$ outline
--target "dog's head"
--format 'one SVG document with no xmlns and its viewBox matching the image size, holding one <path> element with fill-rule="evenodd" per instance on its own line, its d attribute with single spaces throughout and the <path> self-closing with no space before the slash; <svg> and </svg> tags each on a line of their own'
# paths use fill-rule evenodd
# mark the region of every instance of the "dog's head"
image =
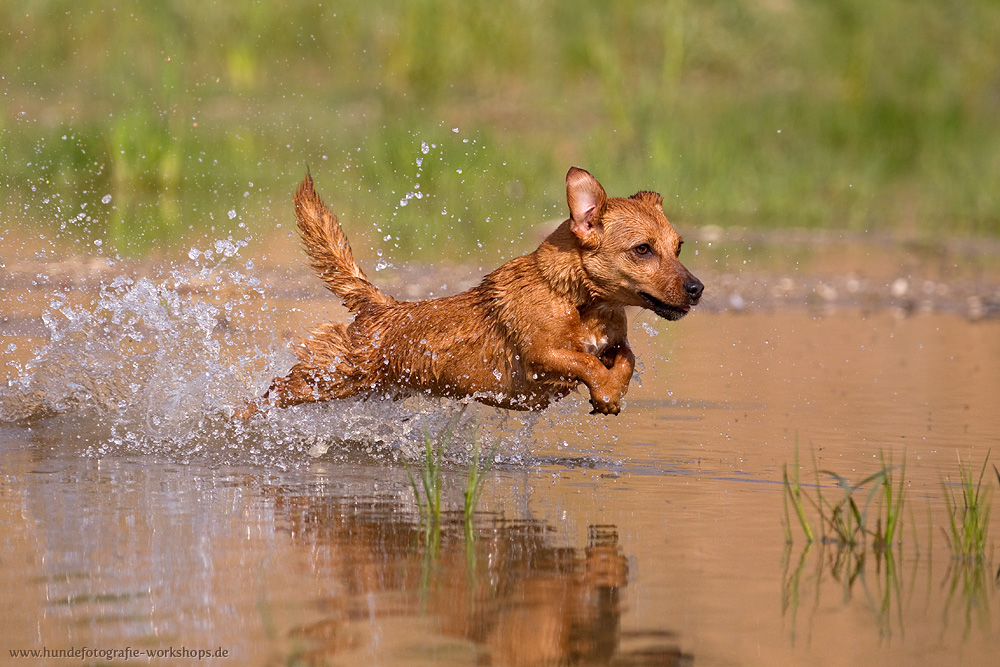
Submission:
<svg viewBox="0 0 1000 667">
<path fill-rule="evenodd" d="M 570 229 L 579 242 L 584 270 L 598 292 L 597 296 L 619 304 L 644 307 L 669 320 L 681 319 L 700 299 L 705 286 L 684 267 L 678 259 L 683 241 L 664 215 L 661 196 L 657 193 L 642 191 L 628 198 L 608 198 L 601 184 L 587 171 L 574 167 L 567 173 L 567 195 L 570 212 Z"/>
</svg>

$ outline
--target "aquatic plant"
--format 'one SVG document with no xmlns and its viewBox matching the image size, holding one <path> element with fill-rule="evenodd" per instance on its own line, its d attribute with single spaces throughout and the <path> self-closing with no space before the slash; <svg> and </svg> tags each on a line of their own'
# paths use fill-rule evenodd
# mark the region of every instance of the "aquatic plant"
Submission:
<svg viewBox="0 0 1000 667">
<path fill-rule="evenodd" d="M 959 455 L 959 481 L 957 486 L 942 482 L 948 515 L 948 524 L 943 530 L 952 555 L 946 579 L 948 592 L 943 617 L 948 619 L 956 597 L 964 622 L 964 634 L 967 638 L 975 624 L 987 629 L 990 623 L 990 598 L 991 586 L 989 572 L 992 568 L 992 563 L 986 552 L 992 503 L 992 491 L 989 485 L 984 486 L 984 478 L 990 455 L 988 451 L 978 475 L 974 477 L 974 468 L 971 463 L 964 466 Z M 1000 483 L 1000 470 L 994 465 L 994 471 Z"/>
<path fill-rule="evenodd" d="M 832 501 L 822 495 L 821 487 L 817 486 L 817 496 L 822 525 L 829 530 L 830 539 L 843 545 L 853 546 L 863 543 L 869 531 L 867 524 L 867 509 L 872 499 L 879 489 L 879 485 L 872 486 L 867 499 L 862 506 L 857 502 L 856 493 L 875 480 L 882 479 L 884 484 L 885 470 L 879 471 L 854 484 L 834 471 L 825 470 L 820 472 L 833 478 L 844 494 L 839 501 Z"/>
<path fill-rule="evenodd" d="M 425 542 L 436 550 L 440 543 L 443 481 L 442 476 L 445 454 L 451 445 L 455 431 L 468 408 L 468 404 L 464 404 L 448 420 L 435 436 L 425 431 L 419 471 L 419 484 L 409 464 L 404 461 L 409 480 L 424 523 L 425 533 Z M 496 450 L 495 446 L 486 456 L 480 453 L 478 428 L 474 427 L 467 474 L 468 484 L 464 494 L 464 513 L 467 535 L 470 534 L 471 518 L 475 511 L 485 478 L 491 466 Z"/>
<path fill-rule="evenodd" d="M 418 485 L 409 464 L 404 461 L 415 499 L 422 513 L 429 517 L 434 523 L 440 523 L 442 482 L 441 477 L 444 454 L 449 445 L 456 426 L 467 408 L 464 404 L 461 409 L 449 419 L 434 438 L 429 432 L 424 432 L 424 445 L 420 468 L 420 484 Z"/>
<path fill-rule="evenodd" d="M 457 428 L 469 406 L 465 403 L 441 428 L 435 436 L 425 432 L 419 467 L 419 482 L 408 462 L 403 461 L 416 502 L 420 510 L 424 541 L 428 556 L 432 561 L 440 549 L 442 528 L 443 470 L 447 452 L 451 446 Z M 471 441 L 469 447 L 466 474 L 466 487 L 463 493 L 463 523 L 467 557 L 471 567 L 475 564 L 475 537 L 473 521 L 486 480 L 494 464 L 499 445 L 498 440 L 487 450 L 483 449 L 478 422 L 472 424 Z M 424 566 L 431 568 L 429 560 Z"/>
<path fill-rule="evenodd" d="M 792 543 L 792 538 L 788 508 L 789 502 L 793 506 L 796 516 L 808 542 L 812 543 L 814 539 L 812 530 L 806 516 L 801 487 L 799 481 L 799 451 L 798 442 L 796 442 L 795 459 L 792 478 L 790 480 L 787 463 L 783 466 L 784 493 L 785 520 L 783 524 L 787 543 Z"/>
<path fill-rule="evenodd" d="M 815 533 L 807 517 L 805 501 L 809 502 L 819 517 L 818 525 L 820 540 L 850 547 L 864 546 L 870 538 L 877 553 L 891 547 L 901 531 L 905 493 L 905 452 L 902 464 L 897 467 L 881 453 L 882 469 L 854 483 L 833 470 L 819 470 L 813 460 L 815 475 L 814 496 L 805 493 L 799 480 L 799 452 L 796 444 L 794 469 L 790 476 L 787 464 L 783 471 L 784 500 L 785 506 L 784 528 L 786 541 L 792 541 L 792 535 L 789 505 L 794 509 L 794 513 L 807 541 L 811 543 L 815 538 Z M 843 493 L 838 500 L 824 493 L 820 475 L 832 478 Z M 872 503 L 878 500 L 876 512 L 871 513 Z M 866 489 L 868 494 L 860 500 L 861 492 Z M 894 473 L 899 470 L 898 482 Z"/>
<path fill-rule="evenodd" d="M 800 581 L 806 560 L 814 543 L 816 533 L 810 523 L 806 509 L 806 501 L 818 515 L 819 561 L 816 577 L 817 587 L 825 570 L 842 586 L 845 599 L 850 598 L 856 582 L 861 581 L 872 608 L 876 610 L 879 633 L 883 638 L 892 635 L 896 626 L 902 629 L 903 587 L 894 549 L 900 541 L 905 500 L 905 452 L 900 466 L 893 465 L 892 458 L 880 453 L 881 469 L 854 483 L 835 471 L 819 469 L 813 452 L 813 469 L 816 480 L 811 494 L 799 482 L 799 452 L 796 444 L 794 470 L 790 473 L 786 464 L 783 475 L 785 508 L 784 527 L 788 547 L 783 563 L 784 574 L 782 591 L 783 613 L 791 614 L 793 637 L 800 594 Z M 790 567 L 792 533 L 790 504 L 806 537 L 806 545 L 795 568 Z M 841 495 L 824 490 L 823 477 L 832 479 L 841 491 Z M 864 576 L 869 555 L 874 555 L 875 564 L 874 578 Z M 874 582 L 874 590 L 869 588 L 868 581 Z"/>
<path fill-rule="evenodd" d="M 903 506 L 905 494 L 905 477 L 906 463 L 904 450 L 902 462 L 899 467 L 899 480 L 894 492 L 894 472 L 897 468 L 892 465 L 891 455 L 887 465 L 884 453 L 880 453 L 884 473 L 881 485 L 883 505 L 885 509 L 884 520 L 880 509 L 876 519 L 876 529 L 874 533 L 876 549 L 883 550 L 887 547 L 891 546 L 902 528 Z"/>
<path fill-rule="evenodd" d="M 959 481 L 957 490 L 942 481 L 949 521 L 945 534 L 953 555 L 958 558 L 982 560 L 985 555 L 991 509 L 991 488 L 983 486 L 983 478 L 987 467 L 989 456 L 989 451 L 975 480 L 972 465 L 964 466 L 959 455 Z M 996 473 L 1000 481 L 1000 472 Z"/>
</svg>

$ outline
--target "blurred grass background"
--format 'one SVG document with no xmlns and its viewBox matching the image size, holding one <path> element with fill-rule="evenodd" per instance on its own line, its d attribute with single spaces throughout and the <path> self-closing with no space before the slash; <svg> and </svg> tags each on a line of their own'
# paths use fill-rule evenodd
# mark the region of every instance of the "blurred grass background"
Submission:
<svg viewBox="0 0 1000 667">
<path fill-rule="evenodd" d="M 570 164 L 588 168 L 613 195 L 654 188 L 665 196 L 668 216 L 682 226 L 805 227 L 883 231 L 918 237 L 1000 235 L 1000 4 L 993 0 L 701 0 L 545 1 L 270 2 L 7 0 L 0 6 L 0 227 L 43 230 L 78 242 L 140 252 L 199 233 L 267 229 L 291 223 L 290 195 L 309 165 L 327 202 L 343 217 L 352 240 L 420 256 L 481 242 L 505 249 L 530 226 L 564 214 L 564 175 Z"/>
</svg>

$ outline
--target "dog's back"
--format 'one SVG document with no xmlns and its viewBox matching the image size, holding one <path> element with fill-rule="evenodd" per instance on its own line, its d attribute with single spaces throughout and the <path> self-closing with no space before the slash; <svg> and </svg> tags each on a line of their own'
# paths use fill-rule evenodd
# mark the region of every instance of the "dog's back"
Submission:
<svg viewBox="0 0 1000 667">
<path fill-rule="evenodd" d="M 299 360 L 287 377 L 276 379 L 265 398 L 279 407 L 317 400 L 374 394 L 397 397 L 410 393 L 459 398 L 470 397 L 487 404 L 512 409 L 539 409 L 570 392 L 577 383 L 561 378 L 529 377 L 528 359 L 520 352 L 526 344 L 520 334 L 526 327 L 518 326 L 520 317 L 502 286 L 510 282 L 510 272 L 524 273 L 534 257 L 529 255 L 501 267 L 475 288 L 456 295 L 421 301 L 369 301 L 358 304 L 359 315 L 350 324 L 324 323 L 293 349 Z"/>
</svg>

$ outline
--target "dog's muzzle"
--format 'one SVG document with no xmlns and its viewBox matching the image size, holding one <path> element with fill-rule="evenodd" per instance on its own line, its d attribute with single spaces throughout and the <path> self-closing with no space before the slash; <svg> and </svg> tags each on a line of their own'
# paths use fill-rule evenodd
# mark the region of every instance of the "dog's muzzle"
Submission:
<svg viewBox="0 0 1000 667">
<path fill-rule="evenodd" d="M 684 283 L 683 287 L 688 303 L 681 305 L 670 304 L 645 292 L 639 292 L 639 296 L 646 301 L 648 308 L 658 315 L 669 320 L 678 320 L 687 314 L 693 306 L 697 305 L 704 291 L 704 285 L 699 280 L 692 278 Z"/>
</svg>

